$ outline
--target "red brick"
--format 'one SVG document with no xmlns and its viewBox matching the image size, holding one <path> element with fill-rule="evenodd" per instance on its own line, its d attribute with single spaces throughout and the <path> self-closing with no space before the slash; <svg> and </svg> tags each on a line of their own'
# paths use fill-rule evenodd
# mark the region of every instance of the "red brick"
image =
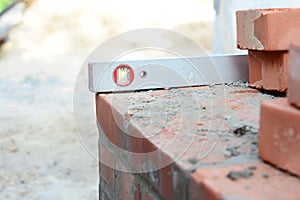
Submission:
<svg viewBox="0 0 300 200">
<path fill-rule="evenodd" d="M 171 162 L 169 157 L 165 155 L 164 154 L 160 149 L 149 140 L 145 138 L 139 138 L 133 139 L 133 137 L 129 137 L 128 147 L 129 145 L 128 151 L 133 152 L 135 152 L 130 156 L 128 157 L 129 167 L 131 167 L 134 172 L 136 172 L 141 173 L 155 170 L 161 168 L 161 166 L 165 163 Z"/>
<path fill-rule="evenodd" d="M 145 138 L 143 136 L 137 128 L 130 125 L 129 126 L 128 130 L 130 133 L 131 134 L 127 136 L 128 143 L 127 148 L 126 150 L 130 152 L 137 153 L 146 153 L 148 152 L 144 152 L 143 147 L 144 141 L 145 143 Z"/>
<path fill-rule="evenodd" d="M 300 111 L 289 104 L 286 98 L 276 100 L 266 101 L 261 105 L 261 120 L 260 124 L 259 147 L 259 154 L 262 159 L 290 172 L 300 176 L 300 164 L 299 160 L 300 156 Z"/>
<path fill-rule="evenodd" d="M 159 170 L 158 173 L 159 182 L 158 186 L 158 190 L 162 197 L 167 200 L 187 199 L 187 193 L 188 177 L 186 176 L 186 172 L 182 169 L 178 167 L 177 163 L 172 163 L 172 164 Z"/>
<path fill-rule="evenodd" d="M 250 85 L 256 88 L 262 88 L 268 90 L 286 91 L 287 87 L 288 77 L 288 65 L 289 53 L 286 51 L 261 51 L 249 50 L 249 81 Z"/>
<path fill-rule="evenodd" d="M 162 194 L 162 196 L 166 197 L 170 199 L 175 199 L 175 194 L 173 186 L 173 176 L 172 169 L 171 165 L 168 166 L 163 168 L 159 170 L 159 190 Z"/>
<path fill-rule="evenodd" d="M 258 161 L 246 164 L 237 164 L 226 166 L 199 168 L 192 174 L 190 182 L 190 200 L 206 199 L 210 200 L 229 199 L 243 199 L 247 200 L 254 199 L 286 199 L 297 200 L 300 194 L 299 187 L 300 182 L 298 178 L 290 176 L 288 174 L 279 171 L 273 167 Z M 228 174 L 232 171 L 242 172 L 252 167 L 256 167 L 252 170 L 252 175 L 247 178 L 243 177 L 239 177 L 235 180 L 229 179 Z"/>
<path fill-rule="evenodd" d="M 190 200 L 207 199 L 211 200 L 216 199 L 221 199 L 221 195 L 220 194 L 216 192 L 204 183 L 205 179 L 202 175 L 202 170 L 198 169 L 195 173 L 192 174 L 189 188 L 190 198 Z"/>
<path fill-rule="evenodd" d="M 100 142 L 99 144 L 99 174 L 101 179 L 103 179 L 103 181 L 107 183 L 111 190 L 114 191 L 115 189 L 115 178 L 116 174 L 115 169 L 116 159 L 113 153 L 103 145 Z"/>
<path fill-rule="evenodd" d="M 120 172 L 120 184 L 119 182 L 120 188 L 119 195 L 119 199 L 141 200 L 147 200 L 160 199 L 160 195 L 155 191 L 154 191 L 152 187 L 144 183 L 142 183 L 144 180 L 143 181 L 137 180 L 135 176 L 133 174 L 125 172 Z M 140 174 L 136 175 L 140 177 Z"/>
<path fill-rule="evenodd" d="M 119 126 L 123 123 L 122 119 L 123 120 L 115 109 L 115 108 L 111 107 L 110 104 L 109 100 L 108 100 L 104 98 L 97 98 L 98 96 L 100 97 L 104 97 L 107 95 L 99 95 L 96 95 L 96 109 L 97 123 L 100 135 L 100 140 L 101 139 L 103 139 L 101 137 L 106 137 L 112 144 L 116 145 L 116 147 L 123 149 L 125 149 L 126 134 L 124 134 L 124 133 Z"/>
<path fill-rule="evenodd" d="M 300 40 L 300 8 L 276 8 L 272 9 L 255 9 L 236 11 L 237 25 L 237 45 L 240 49 L 263 50 L 270 51 L 287 50 L 289 49 L 289 45 L 295 41 Z"/>
<path fill-rule="evenodd" d="M 121 171 L 119 172 L 120 176 L 119 189 L 120 187 L 119 195 L 120 199 L 131 199 L 133 200 L 138 199 L 136 200 L 141 199 L 140 189 L 140 185 L 136 182 L 134 177 L 131 173 L 127 172 L 121 172 Z"/>
<path fill-rule="evenodd" d="M 119 180 L 118 185 L 119 190 L 117 193 L 118 198 L 121 199 L 143 200 L 145 200 L 160 199 L 160 195 L 155 191 L 151 185 L 147 183 L 147 182 L 142 175 L 142 174 L 137 173 L 133 173 L 121 171 L 118 171 L 119 176 Z M 125 169 L 125 166 L 120 162 L 118 162 L 119 166 L 123 169 Z"/>
<path fill-rule="evenodd" d="M 289 87 L 287 96 L 288 96 L 289 103 L 290 103 L 300 108 L 300 43 L 296 44 L 291 45 L 290 50 L 289 72 L 288 73 L 288 83 Z"/>
</svg>

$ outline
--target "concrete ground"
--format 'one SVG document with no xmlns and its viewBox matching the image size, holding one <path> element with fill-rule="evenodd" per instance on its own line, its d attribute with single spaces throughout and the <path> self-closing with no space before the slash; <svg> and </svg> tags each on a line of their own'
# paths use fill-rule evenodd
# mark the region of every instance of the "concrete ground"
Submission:
<svg viewBox="0 0 300 200">
<path fill-rule="evenodd" d="M 85 1 L 75 0 L 70 1 L 46 0 L 36 0 L 25 12 L 23 23 L 12 30 L 7 41 L 1 46 L 0 57 L 0 193 L 0 199 L 52 199 L 98 199 L 98 161 L 91 156 L 85 149 L 83 144 L 78 136 L 73 116 L 73 91 L 78 71 L 84 61 L 94 48 L 113 35 L 136 28 L 154 27 L 175 30 L 185 34 L 201 44 L 209 51 L 211 47 L 213 22 L 214 16 L 212 0 L 164 1 L 155 0 L 150 2 L 134 0 L 125 1 L 119 0 L 106 1 L 102 0 L 89 0 Z M 82 136 L 90 145 L 93 156 L 97 154 L 97 143 L 98 135 L 87 127 L 86 133 Z"/>
</svg>

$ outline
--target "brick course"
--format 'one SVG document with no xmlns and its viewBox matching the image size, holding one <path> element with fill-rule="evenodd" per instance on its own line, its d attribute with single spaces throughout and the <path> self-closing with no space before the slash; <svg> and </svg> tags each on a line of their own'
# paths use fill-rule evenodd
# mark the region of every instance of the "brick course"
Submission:
<svg viewBox="0 0 300 200">
<path fill-rule="evenodd" d="M 221 105 L 218 100 L 224 104 L 224 99 L 219 99 L 214 95 L 215 104 L 210 105 L 211 100 L 202 87 L 185 88 L 168 91 L 155 91 L 151 93 L 162 106 L 169 100 L 164 97 L 170 93 L 175 93 L 182 98 L 192 98 L 191 92 L 197 92 L 200 104 L 205 105 L 205 109 L 195 111 L 196 104 L 183 104 L 179 107 L 174 107 L 175 110 L 190 109 L 190 117 L 194 117 L 192 113 L 199 113 L 202 117 L 202 123 L 196 123 L 186 128 L 184 133 L 177 139 L 175 148 L 165 148 L 164 144 L 175 136 L 173 131 L 175 125 L 179 123 L 181 119 L 175 117 L 166 124 L 161 134 L 151 137 L 144 137 L 142 148 L 139 142 L 132 142 L 128 145 L 129 140 L 125 138 L 125 148 L 136 149 L 142 149 L 146 152 L 151 152 L 160 149 L 160 153 L 154 158 L 147 158 L 136 164 L 133 157 L 119 159 L 117 153 L 111 152 L 118 157 L 114 163 L 124 169 L 136 168 L 162 161 L 169 157 L 174 159 L 173 163 L 157 170 L 146 173 L 130 173 L 114 170 L 115 176 L 103 175 L 100 169 L 100 198 L 105 199 L 182 199 L 228 199 L 232 198 L 245 199 L 261 199 L 266 196 L 271 199 L 277 198 L 284 199 L 297 199 L 300 195 L 299 189 L 300 185 L 300 179 L 279 170 L 263 162 L 258 158 L 257 149 L 257 129 L 251 127 L 259 124 L 259 106 L 261 101 L 274 98 L 270 96 L 261 94 L 252 89 L 230 86 L 226 86 L 225 90 L 220 86 L 214 86 L 210 88 L 216 94 L 222 91 L 226 92 L 225 104 L 227 109 L 225 123 L 222 119 L 223 108 L 216 108 Z M 111 116 L 102 115 L 99 110 L 103 113 L 109 113 L 98 108 L 102 105 L 106 105 L 106 109 L 114 108 L 117 114 L 116 118 L 123 119 L 128 112 L 122 105 L 122 101 L 126 102 L 129 97 L 136 100 L 134 104 L 139 104 L 140 93 L 126 94 L 96 95 L 98 118 L 111 118 Z M 177 150 L 189 144 L 193 132 L 199 134 L 190 147 L 179 158 L 176 154 Z M 135 135 L 150 135 L 155 128 L 151 124 L 147 127 L 136 129 Z M 127 122 L 133 127 L 137 127 L 142 122 L 131 119 Z M 213 125 L 210 130 L 206 125 L 205 120 L 208 116 Z M 200 149 L 202 153 L 209 152 L 208 157 L 199 158 Z M 245 171 L 250 167 L 253 174 L 245 173 L 249 178 L 243 178 Z M 115 98 L 119 103 L 111 104 L 110 98 Z M 217 139 L 218 143 L 210 153 L 210 149 Z M 233 127 L 237 122 L 241 123 L 241 127 Z M 233 170 L 233 179 L 228 176 Z M 238 176 L 236 180 L 233 180 L 236 171 Z M 211 116 L 211 108 L 216 109 Z M 218 127 L 222 127 L 222 131 L 218 133 Z M 153 121 L 162 119 L 153 117 Z M 147 104 L 142 100 L 142 107 Z M 104 119 L 98 119 L 99 122 L 104 122 Z M 107 181 L 107 177 L 115 179 Z M 201 143 L 206 140 L 205 146 Z M 127 164 L 133 161 L 133 165 Z M 114 187 L 110 186 L 113 181 Z"/>
</svg>

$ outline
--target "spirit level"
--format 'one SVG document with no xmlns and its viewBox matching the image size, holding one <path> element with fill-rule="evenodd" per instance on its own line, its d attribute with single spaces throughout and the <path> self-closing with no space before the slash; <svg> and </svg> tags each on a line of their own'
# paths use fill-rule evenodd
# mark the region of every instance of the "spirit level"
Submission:
<svg viewBox="0 0 300 200">
<path fill-rule="evenodd" d="M 229 55 L 217 55 L 204 57 L 176 58 L 153 59 L 149 60 L 118 61 L 116 62 L 89 62 L 89 89 L 93 92 L 99 93 L 110 92 L 132 91 L 139 90 L 149 89 L 170 88 L 191 86 L 195 86 L 227 83 L 237 81 L 248 82 L 248 59 L 246 54 L 231 54 Z"/>
</svg>

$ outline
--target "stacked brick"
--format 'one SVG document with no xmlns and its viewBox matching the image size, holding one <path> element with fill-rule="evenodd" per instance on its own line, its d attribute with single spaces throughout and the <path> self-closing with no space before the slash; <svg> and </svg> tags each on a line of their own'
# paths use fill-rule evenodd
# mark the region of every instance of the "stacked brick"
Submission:
<svg viewBox="0 0 300 200">
<path fill-rule="evenodd" d="M 290 54 L 288 78 L 288 97 L 280 99 L 263 102 L 261 106 L 261 115 L 259 143 L 259 153 L 262 159 L 294 174 L 300 176 L 300 119 L 300 48 L 300 44 L 293 44 L 290 48 Z"/>
<path fill-rule="evenodd" d="M 288 98 L 279 99 L 264 102 L 261 106 L 261 115 L 259 143 L 259 153 L 262 159 L 290 172 L 300 176 L 300 164 L 299 160 L 300 156 L 300 80 L 300 45 L 294 45 L 295 41 L 300 41 L 300 8 L 282 8 L 280 9 L 258 9 L 237 11 L 237 44 L 238 48 L 248 50 L 249 68 L 249 82 L 251 86 L 268 90 L 285 91 L 288 89 Z"/>
<path fill-rule="evenodd" d="M 249 68 L 249 82 L 252 87 L 268 90 L 273 90 L 282 92 L 287 90 L 288 70 L 289 51 L 288 50 L 290 45 L 295 41 L 300 40 L 300 8 L 282 8 L 278 9 L 258 9 L 237 11 L 236 15 L 237 19 L 237 47 L 244 50 L 248 50 Z"/>
<path fill-rule="evenodd" d="M 174 138 L 175 128 L 181 122 L 181 118 L 175 118 L 163 128 L 161 134 L 151 137 L 146 137 L 152 134 L 156 124 L 151 124 L 149 128 L 138 128 L 144 121 L 136 121 L 132 119 L 134 115 L 128 117 L 128 111 L 125 106 L 128 99 L 140 99 L 139 93 L 111 94 L 96 94 L 96 110 L 99 129 L 99 173 L 100 177 L 99 192 L 99 199 L 103 200 L 110 199 L 160 200 L 165 199 L 191 200 L 206 199 L 212 200 L 227 199 L 299 199 L 300 179 L 277 169 L 262 161 L 253 157 L 256 153 L 257 147 L 256 131 L 245 128 L 238 128 L 240 133 L 233 131 L 233 125 L 240 120 L 247 124 L 259 121 L 259 102 L 263 99 L 273 99 L 268 95 L 263 95 L 252 89 L 246 89 L 237 88 L 233 90 L 226 90 L 226 96 L 227 114 L 232 117 L 226 123 L 229 132 L 222 132 L 222 138 L 218 139 L 218 143 L 211 153 L 206 157 L 199 159 L 200 148 L 204 141 L 208 144 L 215 144 L 215 135 L 216 129 L 209 131 L 204 130 L 206 135 L 195 139 L 190 147 L 185 151 L 184 155 L 178 158 L 177 149 L 184 147 L 191 142 L 191 136 L 185 133 L 178 140 L 174 148 L 164 148 L 164 144 L 169 143 L 170 138 Z M 161 162 L 170 158 L 173 162 L 163 168 L 145 173 L 132 173 L 137 169 L 151 166 Z M 152 92 L 145 96 L 145 99 L 155 96 L 160 103 L 168 102 L 165 98 L 166 93 L 174 93 L 175 91 L 162 90 Z M 224 120 L 218 120 L 221 116 L 217 113 L 209 117 L 215 127 L 223 127 Z M 128 152 L 138 152 L 144 155 L 141 160 L 132 154 L 128 156 L 117 151 L 118 147 Z M 182 104 L 182 107 L 176 107 L 175 110 L 188 109 L 194 110 L 190 104 Z M 237 153 L 236 155 L 227 155 L 228 147 L 234 147 Z M 204 87 L 191 87 L 183 90 L 194 91 L 205 90 Z M 130 134 L 125 133 L 129 129 L 117 128 L 119 124 L 131 129 Z M 157 151 L 157 156 L 147 156 L 146 153 Z M 242 107 L 235 108 L 241 102 L 249 102 Z M 204 124 L 196 124 L 196 128 L 203 128 Z M 133 140 L 132 135 L 144 137 Z M 156 121 L 161 118 L 151 118 Z M 221 86 L 212 86 L 216 89 Z M 191 128 L 187 131 L 197 130 Z M 104 138 L 109 139 L 109 144 Z M 294 159 L 296 163 L 299 159 Z"/>
</svg>

